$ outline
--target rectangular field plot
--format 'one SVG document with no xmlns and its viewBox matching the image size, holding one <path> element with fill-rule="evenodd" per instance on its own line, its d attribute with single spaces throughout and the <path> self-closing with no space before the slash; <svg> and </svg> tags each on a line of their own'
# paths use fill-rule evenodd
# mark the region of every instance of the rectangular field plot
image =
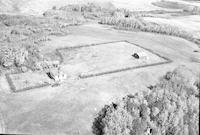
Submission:
<svg viewBox="0 0 200 135">
<path fill-rule="evenodd" d="M 14 92 L 19 92 L 28 90 L 32 89 L 39 88 L 46 86 L 50 85 L 49 84 L 48 81 L 48 77 L 47 77 L 43 74 L 37 73 L 27 72 L 25 73 L 9 74 L 6 75 L 6 77 L 10 86 L 11 90 Z"/>
<path fill-rule="evenodd" d="M 78 73 L 81 78 L 85 78 L 102 75 L 112 73 L 124 71 L 142 67 L 157 65 L 167 63 L 169 62 L 169 60 L 149 50 L 143 48 L 137 45 L 130 43 L 126 41 L 121 41 L 117 42 L 111 42 L 107 43 L 97 44 L 82 46 L 68 48 L 60 49 L 58 51 L 62 57 L 63 61 L 67 68 L 68 66 L 72 67 L 73 70 Z M 135 52 L 139 55 L 138 59 L 132 56 Z"/>
</svg>

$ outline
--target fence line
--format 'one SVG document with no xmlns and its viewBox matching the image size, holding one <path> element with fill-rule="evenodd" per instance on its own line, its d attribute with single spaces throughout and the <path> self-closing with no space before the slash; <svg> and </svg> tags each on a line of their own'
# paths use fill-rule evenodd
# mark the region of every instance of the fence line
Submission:
<svg viewBox="0 0 200 135">
<path fill-rule="evenodd" d="M 115 73 L 120 72 L 136 69 L 141 68 L 153 66 L 161 65 L 173 62 L 172 60 L 166 57 L 162 56 L 159 54 L 150 49 L 144 47 L 134 43 L 130 42 L 126 40 L 122 40 L 118 41 L 114 41 L 98 43 L 91 44 L 87 45 L 83 45 L 70 47 L 60 48 L 56 50 L 57 57 L 58 56 L 59 56 L 61 61 L 60 62 L 61 64 L 64 60 L 64 59 L 61 53 L 60 54 L 60 50 L 69 49 L 69 50 L 72 49 L 77 49 L 87 47 L 89 47 L 103 45 L 112 43 L 116 43 L 125 42 L 138 47 L 143 49 L 161 58 L 165 60 L 164 62 L 160 62 L 151 64 L 144 65 L 132 67 L 128 67 L 126 68 L 120 69 L 109 71 L 102 72 L 100 73 L 84 75 L 79 75 L 80 78 L 83 79 L 87 78 L 100 76 L 103 75 Z"/>
</svg>

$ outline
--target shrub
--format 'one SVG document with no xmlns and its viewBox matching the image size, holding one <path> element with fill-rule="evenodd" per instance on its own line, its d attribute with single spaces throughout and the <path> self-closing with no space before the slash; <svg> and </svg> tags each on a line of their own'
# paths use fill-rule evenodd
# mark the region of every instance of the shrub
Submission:
<svg viewBox="0 0 200 135">
<path fill-rule="evenodd" d="M 14 48 L 6 47 L 7 48 L 2 48 L 0 51 L 0 65 L 6 68 L 9 68 L 13 66 L 14 65 L 15 53 L 15 49 Z"/>
<path fill-rule="evenodd" d="M 56 10 L 57 8 L 58 7 L 54 6 L 53 5 L 52 10 Z"/>
<path fill-rule="evenodd" d="M 190 134 L 195 135 L 199 135 L 199 126 L 198 128 L 199 120 L 199 89 L 194 83 L 197 79 L 196 75 L 189 70 L 183 67 L 180 67 L 172 72 L 168 72 L 166 76 L 162 77 L 159 83 L 151 90 L 138 93 L 124 97 L 120 102 L 114 103 L 110 105 L 106 105 L 99 113 L 97 117 L 95 118 L 92 129 L 94 134 L 99 135 L 147 135 L 145 134 L 154 135 L 188 135 Z"/>
<path fill-rule="evenodd" d="M 25 48 L 21 48 L 15 47 L 17 48 L 12 47 L 8 47 L 4 49 L 1 49 L 0 64 L 1 65 L 6 68 L 11 68 L 9 67 L 15 66 L 19 67 L 23 65 L 24 64 L 27 59 L 28 61 L 28 52 Z"/>
<path fill-rule="evenodd" d="M 21 48 L 15 55 L 15 64 L 18 68 L 19 67 L 23 65 L 24 65 L 25 61 L 28 60 L 28 52 L 25 48 Z"/>
</svg>

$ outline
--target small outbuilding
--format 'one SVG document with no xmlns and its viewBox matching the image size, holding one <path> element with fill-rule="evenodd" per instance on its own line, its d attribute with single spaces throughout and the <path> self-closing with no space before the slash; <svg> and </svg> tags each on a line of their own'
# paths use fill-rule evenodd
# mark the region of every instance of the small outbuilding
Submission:
<svg viewBox="0 0 200 135">
<path fill-rule="evenodd" d="M 148 55 L 144 52 L 137 52 L 139 53 L 135 53 L 131 56 L 134 57 L 136 59 L 143 59 L 148 60 L 149 59 Z"/>
<path fill-rule="evenodd" d="M 132 56 L 136 59 L 139 59 L 140 58 L 138 54 L 136 53 L 135 52 Z"/>
</svg>

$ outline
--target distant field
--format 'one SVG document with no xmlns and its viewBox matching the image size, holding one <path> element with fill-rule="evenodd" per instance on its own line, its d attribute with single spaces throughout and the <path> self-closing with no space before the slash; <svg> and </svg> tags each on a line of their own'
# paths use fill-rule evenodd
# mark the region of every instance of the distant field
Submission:
<svg viewBox="0 0 200 135">
<path fill-rule="evenodd" d="M 152 2 L 153 5 L 163 8 L 172 9 L 181 9 L 185 8 L 186 5 L 184 4 L 179 3 L 179 2 L 165 1 L 159 1 L 155 2 Z"/>
<path fill-rule="evenodd" d="M 126 40 L 138 44 L 174 61 L 172 63 L 136 69 L 110 75 L 106 75 L 99 77 L 84 79 L 69 78 L 64 84 L 58 87 L 45 87 L 21 93 L 14 94 L 12 93 L 5 94 L 1 91 L 0 98 L 0 102 L 4 104 L 0 106 L 7 109 L 4 110 L 4 119 L 6 123 L 6 133 L 23 133 L 48 135 L 53 133 L 54 134 L 72 134 L 67 131 L 80 131 L 80 135 L 93 135 L 91 131 L 91 125 L 94 120 L 94 117 L 105 104 L 113 102 L 113 99 L 117 98 L 118 99 L 127 94 L 147 89 L 148 86 L 156 84 L 159 77 L 164 75 L 167 71 L 171 71 L 176 67 L 181 64 L 185 65 L 193 71 L 199 71 L 199 63 L 190 62 L 190 57 L 194 57 L 198 58 L 198 52 L 193 52 L 197 47 L 195 44 L 179 38 L 156 34 L 141 32 L 132 32 L 112 30 L 109 27 L 98 24 L 89 24 L 85 25 L 75 26 L 69 28 L 71 35 L 64 37 L 55 37 L 51 39 L 51 41 L 46 42 L 42 51 L 51 52 L 58 48 L 64 48 L 74 46 L 121 40 Z M 99 63 L 104 66 L 108 61 L 111 66 L 121 54 L 128 57 L 129 61 L 125 62 L 131 62 L 132 57 L 129 56 L 135 51 L 130 50 L 131 48 L 135 50 L 136 46 L 119 42 L 123 45 L 116 44 L 98 45 L 103 47 L 107 46 L 108 49 L 89 49 L 92 47 L 84 47 L 79 56 L 77 55 L 75 50 L 70 56 L 76 56 L 83 59 L 91 54 L 84 56 L 82 52 L 88 48 L 88 51 L 94 50 L 99 50 L 99 54 L 110 54 L 110 56 L 116 56 L 111 59 L 102 59 L 106 61 Z M 71 74 L 72 70 L 68 70 L 66 64 L 68 59 L 65 58 L 64 64 L 62 64 L 62 69 L 67 73 Z M 3 79 L 1 79 L 0 88 L 5 88 L 6 84 Z M 79 61 L 79 58 L 74 58 L 68 61 L 74 63 Z M 61 50 L 65 56 L 69 55 L 66 49 Z M 115 51 L 113 50 L 113 46 L 120 48 Z M 33 75 L 27 74 L 29 78 L 30 81 Z M 78 67 L 80 72 L 83 67 Z M 150 56 L 150 55 L 148 60 L 152 60 Z M 153 56 L 158 57 L 150 52 Z M 160 60 L 165 62 L 161 57 Z M 72 65 L 73 69 L 76 67 Z M 109 69 L 111 67 L 104 67 Z M 135 60 L 133 59 L 133 65 Z M 153 61 L 149 61 L 150 64 Z M 5 90 L 9 91 L 9 88 Z"/>
<path fill-rule="evenodd" d="M 190 32 L 198 39 L 200 39 L 200 30 L 198 29 L 200 26 L 200 16 L 198 15 L 192 15 L 190 16 L 182 16 L 166 18 L 146 17 L 144 17 L 144 21 L 145 20 L 149 22 L 153 22 L 159 24 L 169 24 L 176 27 L 181 28 Z"/>
<path fill-rule="evenodd" d="M 146 11 L 159 9 L 159 7 L 157 7 L 151 4 L 151 2 L 155 2 L 156 0 L 115 0 L 74 0 L 0 0 L 0 12 L 11 12 L 15 13 L 18 12 L 26 14 L 40 15 L 47 10 L 52 8 L 54 6 L 60 7 L 64 5 L 71 4 L 79 4 L 91 2 L 98 2 L 100 3 L 105 2 L 111 2 L 118 8 L 126 8 L 130 10 L 135 10 Z"/>
<path fill-rule="evenodd" d="M 188 6 L 200 6 L 200 1 L 198 0 L 158 0 L 160 1 L 156 1 L 152 2 L 153 5 L 165 8 L 184 8 Z"/>
<path fill-rule="evenodd" d="M 74 67 L 74 69 L 77 69 L 76 72 L 80 73 L 80 77 L 83 78 L 91 77 L 106 74 L 124 71 L 142 67 L 149 66 L 158 65 L 167 62 L 167 59 L 163 58 L 159 56 L 154 53 L 135 45 L 124 41 L 120 41 L 122 42 L 116 42 L 97 44 L 85 46 L 76 47 L 61 49 L 59 51 L 63 58 L 65 66 L 69 65 Z M 140 58 L 136 60 L 132 55 L 135 53 L 142 54 Z"/>
</svg>

